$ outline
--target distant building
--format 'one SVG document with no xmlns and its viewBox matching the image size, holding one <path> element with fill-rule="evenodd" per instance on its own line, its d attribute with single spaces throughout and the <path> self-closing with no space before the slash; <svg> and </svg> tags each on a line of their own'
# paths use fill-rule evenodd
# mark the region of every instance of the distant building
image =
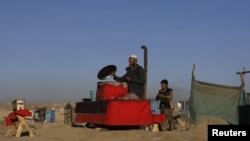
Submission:
<svg viewBox="0 0 250 141">
<path fill-rule="evenodd" d="M 12 102 L 12 107 L 13 111 L 25 109 L 25 99 L 17 99 Z"/>
<path fill-rule="evenodd" d="M 177 107 L 180 108 L 181 111 L 189 110 L 189 99 L 186 99 L 182 100 L 178 100 L 177 103 Z"/>
<path fill-rule="evenodd" d="M 177 106 L 180 110 L 182 118 L 183 117 L 190 117 L 189 108 L 189 103 L 190 105 L 189 99 L 186 99 L 182 100 L 178 100 L 177 102 Z"/>
</svg>

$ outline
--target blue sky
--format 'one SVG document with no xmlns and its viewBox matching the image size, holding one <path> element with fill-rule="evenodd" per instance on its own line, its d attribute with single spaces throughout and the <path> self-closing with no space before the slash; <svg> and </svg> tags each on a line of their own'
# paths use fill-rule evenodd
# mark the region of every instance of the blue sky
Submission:
<svg viewBox="0 0 250 141">
<path fill-rule="evenodd" d="M 139 65 L 144 65 L 142 44 L 148 47 L 148 71 L 147 98 L 154 98 L 160 87 L 160 80 L 168 79 L 170 87 L 174 89 L 174 99 L 181 99 L 189 97 L 191 86 L 191 75 L 193 64 L 197 64 L 195 75 L 197 80 L 233 86 L 241 85 L 240 76 L 235 74 L 245 67 L 249 71 L 250 35 L 250 0 L 212 0 L 208 1 L 192 0 L 160 0 L 156 1 L 148 0 L 75 0 L 71 1 L 61 0 L 42 0 L 38 1 L 24 0 L 13 0 L 11 1 L 0 1 L 0 85 L 1 101 L 11 101 L 21 98 L 27 101 L 48 102 L 57 101 L 62 102 L 79 101 L 83 98 L 89 98 L 89 90 L 96 90 L 97 83 L 104 80 L 97 80 L 97 72 L 106 65 L 112 64 L 117 66 L 117 75 L 123 75 L 128 64 L 128 58 L 130 54 L 137 54 L 139 61 Z M 250 92 L 250 74 L 246 74 L 246 90 Z M 113 81 L 112 77 L 104 81 Z"/>
</svg>

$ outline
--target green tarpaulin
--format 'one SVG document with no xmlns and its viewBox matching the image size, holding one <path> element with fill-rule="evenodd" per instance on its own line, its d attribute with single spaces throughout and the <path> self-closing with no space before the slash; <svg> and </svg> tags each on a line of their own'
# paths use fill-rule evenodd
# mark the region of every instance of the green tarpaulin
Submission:
<svg viewBox="0 0 250 141">
<path fill-rule="evenodd" d="M 190 96 L 190 115 L 194 122 L 197 122 L 205 118 L 219 118 L 227 120 L 229 123 L 234 124 L 239 124 L 238 107 L 240 105 L 241 97 L 242 91 L 243 93 L 243 88 L 240 86 L 229 86 L 223 85 L 204 82 L 193 80 L 192 80 Z"/>
<path fill-rule="evenodd" d="M 241 125 L 245 124 L 250 125 L 250 107 L 247 94 L 245 90 L 244 90 L 241 96 L 240 103 L 239 107 L 238 105 L 239 117 L 239 124 L 243 124 Z"/>
</svg>

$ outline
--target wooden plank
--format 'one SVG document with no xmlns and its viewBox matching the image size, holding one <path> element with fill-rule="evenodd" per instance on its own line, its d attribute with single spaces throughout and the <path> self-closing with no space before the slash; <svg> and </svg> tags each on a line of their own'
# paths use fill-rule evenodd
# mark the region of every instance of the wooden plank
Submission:
<svg viewBox="0 0 250 141">
<path fill-rule="evenodd" d="M 17 132 L 16 133 L 16 137 L 20 137 L 22 132 L 23 126 L 22 128 L 22 123 L 20 122 L 18 126 Z"/>
<path fill-rule="evenodd" d="M 4 136 L 8 137 L 13 135 L 15 130 L 15 126 L 14 125 L 10 125 L 12 126 L 8 127 L 8 129 Z"/>
<path fill-rule="evenodd" d="M 19 120 L 20 121 L 18 129 L 16 135 L 16 137 L 20 137 L 20 136 L 22 132 L 23 126 L 22 128 L 23 124 L 27 129 L 29 131 L 29 135 L 30 137 L 34 137 L 34 135 L 32 131 L 27 123 L 24 118 L 25 117 L 23 117 L 19 115 L 17 115 L 17 117 Z"/>
</svg>

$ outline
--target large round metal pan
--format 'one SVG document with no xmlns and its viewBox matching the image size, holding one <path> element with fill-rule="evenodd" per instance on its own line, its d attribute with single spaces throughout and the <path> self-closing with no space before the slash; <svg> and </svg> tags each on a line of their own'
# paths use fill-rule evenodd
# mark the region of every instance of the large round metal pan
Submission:
<svg viewBox="0 0 250 141">
<path fill-rule="evenodd" d="M 111 73 L 114 72 L 116 72 L 116 68 L 117 69 L 115 65 L 108 65 L 104 67 L 98 72 L 98 76 L 97 74 L 98 79 L 102 80 L 107 79 L 111 77 Z"/>
</svg>

